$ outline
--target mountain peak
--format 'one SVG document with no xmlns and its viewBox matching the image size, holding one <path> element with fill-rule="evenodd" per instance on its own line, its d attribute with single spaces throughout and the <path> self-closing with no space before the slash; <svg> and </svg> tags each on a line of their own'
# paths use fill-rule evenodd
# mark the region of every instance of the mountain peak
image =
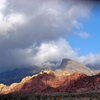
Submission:
<svg viewBox="0 0 100 100">
<path fill-rule="evenodd" d="M 71 59 L 67 58 L 63 58 L 62 61 L 62 63 L 69 61 L 73 61 Z"/>
<path fill-rule="evenodd" d="M 61 70 L 66 70 L 70 73 L 72 74 L 76 72 L 81 73 L 83 73 L 89 75 L 93 75 L 94 73 L 91 69 L 84 65 L 76 61 L 69 59 L 65 59 L 65 57 L 62 61 L 62 62 L 59 68 L 63 69 Z"/>
</svg>

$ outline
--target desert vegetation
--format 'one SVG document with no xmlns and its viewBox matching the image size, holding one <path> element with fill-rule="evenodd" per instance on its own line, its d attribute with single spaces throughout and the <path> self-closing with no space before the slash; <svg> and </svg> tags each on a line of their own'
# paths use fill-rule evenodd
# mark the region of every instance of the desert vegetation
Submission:
<svg viewBox="0 0 100 100">
<path fill-rule="evenodd" d="M 34 94 L 36 95 L 28 94 L 12 94 L 4 95 L 0 95 L 0 100 L 100 100 L 100 93 L 87 93 L 77 94 L 73 94 L 59 93 L 56 93 L 52 94 Z"/>
</svg>

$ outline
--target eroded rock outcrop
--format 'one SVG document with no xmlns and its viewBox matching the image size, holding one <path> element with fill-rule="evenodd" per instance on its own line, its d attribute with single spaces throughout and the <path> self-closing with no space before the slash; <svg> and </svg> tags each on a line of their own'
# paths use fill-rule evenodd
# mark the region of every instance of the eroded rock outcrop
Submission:
<svg viewBox="0 0 100 100">
<path fill-rule="evenodd" d="M 63 92 L 73 93 L 76 92 L 99 92 L 100 90 L 100 74 L 93 76 L 88 76 L 84 74 L 79 73 L 75 73 L 71 75 L 67 72 L 63 72 L 59 73 L 58 72 L 50 71 L 44 70 L 46 71 L 43 71 L 38 74 L 31 76 L 25 77 L 20 83 L 16 83 L 9 85 L 11 86 L 5 86 L 7 85 L 0 84 L 0 94 L 18 93 L 28 93 L 35 94 L 46 93 Z"/>
</svg>

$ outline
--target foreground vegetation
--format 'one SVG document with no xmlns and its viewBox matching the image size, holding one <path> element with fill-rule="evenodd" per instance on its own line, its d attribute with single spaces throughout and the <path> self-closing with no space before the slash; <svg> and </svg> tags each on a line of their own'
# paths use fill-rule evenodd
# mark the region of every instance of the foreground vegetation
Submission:
<svg viewBox="0 0 100 100">
<path fill-rule="evenodd" d="M 59 93 L 56 93 L 52 94 L 40 94 L 42 95 L 38 94 L 33 94 L 35 95 L 29 94 L 12 94 L 4 95 L 0 95 L 0 100 L 100 100 L 100 93 L 87 93 L 73 94 Z M 83 98 L 85 99 L 82 99 Z"/>
</svg>

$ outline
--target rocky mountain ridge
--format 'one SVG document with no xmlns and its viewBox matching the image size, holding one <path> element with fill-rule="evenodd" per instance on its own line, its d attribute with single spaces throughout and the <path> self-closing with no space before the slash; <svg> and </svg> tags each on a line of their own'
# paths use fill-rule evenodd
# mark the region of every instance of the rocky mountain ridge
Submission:
<svg viewBox="0 0 100 100">
<path fill-rule="evenodd" d="M 100 70 L 96 70 L 95 68 L 95 70 L 88 67 L 76 61 L 69 59 L 63 59 L 60 65 L 58 66 L 54 66 L 50 67 L 46 66 L 48 67 L 41 67 L 41 68 L 38 66 L 24 67 L 22 66 L 18 68 L 12 70 L 8 70 L 4 72 L 0 73 L 0 83 L 2 83 L 8 85 L 12 84 L 13 83 L 20 82 L 23 78 L 27 76 L 31 76 L 36 74 L 40 72 L 42 70 L 46 69 L 46 70 L 50 69 L 54 71 L 58 71 L 57 70 L 61 72 L 58 73 L 62 73 L 61 71 L 67 71 L 71 74 L 76 73 L 74 72 L 83 73 L 90 76 L 95 75 L 99 73 L 100 73 Z"/>
<path fill-rule="evenodd" d="M 73 93 L 90 92 L 100 92 L 100 74 L 92 76 L 88 76 L 84 74 L 80 73 L 75 73 L 70 75 L 69 72 L 65 72 L 59 73 L 59 74 L 53 71 L 49 71 L 45 70 L 47 71 L 43 71 L 38 74 L 31 76 L 25 77 L 22 81 L 18 83 L 14 83 L 9 86 L 8 86 L 1 84 L 0 85 L 0 94 L 4 94 L 17 93 L 21 93 L 36 94 L 49 93 L 62 92 Z"/>
<path fill-rule="evenodd" d="M 81 73 L 83 73 L 90 76 L 93 75 L 94 75 L 100 72 L 100 70 L 98 71 L 99 70 L 94 70 L 76 61 L 69 59 L 63 59 L 60 66 L 58 67 L 62 69 L 62 70 L 66 70 L 72 74 L 76 72 Z"/>
</svg>

